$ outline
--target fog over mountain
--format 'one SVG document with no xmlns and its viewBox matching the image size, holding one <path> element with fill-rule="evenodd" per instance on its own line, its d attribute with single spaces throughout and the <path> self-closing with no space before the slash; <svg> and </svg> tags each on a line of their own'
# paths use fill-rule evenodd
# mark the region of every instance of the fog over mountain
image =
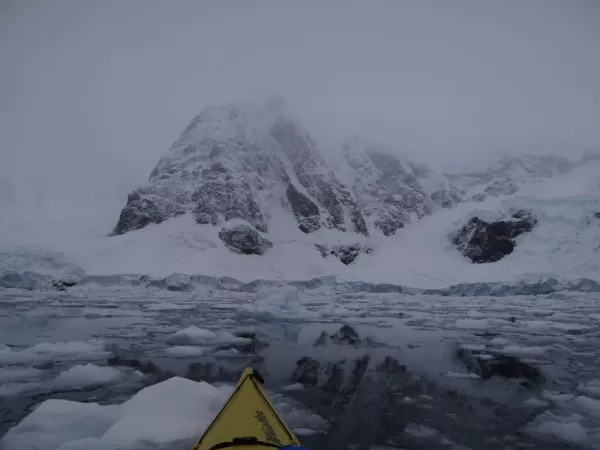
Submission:
<svg viewBox="0 0 600 450">
<path fill-rule="evenodd" d="M 596 42 L 600 42 L 600 6 L 596 1 L 421 2 L 303 2 L 289 5 L 274 1 L 246 4 L 179 1 L 175 4 L 154 1 L 104 2 L 75 1 L 25 2 L 6 0 L 0 6 L 0 56 L 4 70 L 0 72 L 0 178 L 11 182 L 15 198 L 60 198 L 63 191 L 100 192 L 123 199 L 127 192 L 147 180 L 149 172 L 193 117 L 206 106 L 226 104 L 255 93 L 278 92 L 297 110 L 322 150 L 337 148 L 337 142 L 354 133 L 385 142 L 435 167 L 461 168 L 501 152 L 580 154 L 600 142 L 600 65 Z"/>
</svg>

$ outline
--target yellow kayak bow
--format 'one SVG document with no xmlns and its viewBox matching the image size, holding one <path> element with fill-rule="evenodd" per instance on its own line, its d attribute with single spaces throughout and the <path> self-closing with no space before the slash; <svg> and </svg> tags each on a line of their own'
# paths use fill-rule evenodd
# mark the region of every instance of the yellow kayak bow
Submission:
<svg viewBox="0 0 600 450">
<path fill-rule="evenodd" d="M 264 382 L 259 373 L 251 368 L 246 368 L 242 374 L 231 396 L 195 446 L 192 450 L 217 450 L 229 448 L 233 450 L 251 450 L 279 448 L 289 446 L 301 446 L 300 442 L 288 426 L 281 419 L 261 386 Z"/>
</svg>

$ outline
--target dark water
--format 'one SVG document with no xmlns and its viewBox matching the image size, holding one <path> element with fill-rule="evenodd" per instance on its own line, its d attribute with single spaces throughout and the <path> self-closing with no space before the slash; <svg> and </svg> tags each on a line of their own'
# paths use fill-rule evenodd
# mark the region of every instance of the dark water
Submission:
<svg viewBox="0 0 600 450">
<path fill-rule="evenodd" d="M 253 366 L 263 374 L 269 391 L 292 397 L 329 421 L 328 431 L 302 437 L 303 443 L 312 449 L 332 449 L 389 447 L 411 449 L 564 449 L 580 447 L 556 440 L 541 439 L 523 432 L 526 425 L 552 406 L 523 407 L 523 401 L 533 397 L 538 398 L 544 390 L 569 390 L 574 384 L 571 359 L 559 364 L 529 363 L 517 370 L 517 359 L 493 367 L 510 367 L 509 371 L 489 373 L 489 379 L 442 376 L 449 371 L 465 373 L 482 369 L 467 366 L 468 358 L 457 356 L 457 342 L 472 339 L 478 341 L 508 336 L 515 331 L 495 332 L 451 329 L 421 301 L 406 299 L 400 304 L 390 297 L 348 296 L 344 305 L 366 312 L 359 315 L 330 314 L 294 320 L 237 315 L 240 305 L 248 302 L 248 294 L 226 292 L 211 292 L 204 295 L 163 292 L 101 292 L 89 293 L 40 295 L 5 291 L 0 298 L 0 341 L 14 349 L 26 348 L 41 342 L 102 340 L 108 353 L 99 357 L 84 358 L 84 362 L 134 368 L 148 375 L 142 381 L 77 390 L 39 389 L 0 398 L 0 436 L 48 397 L 106 404 L 122 402 L 144 387 L 176 375 L 212 383 L 235 382 L 245 367 Z M 205 355 L 185 358 L 166 356 L 169 335 L 190 325 L 217 330 L 226 328 L 238 335 L 252 338 L 250 343 L 221 346 Z M 33 366 L 43 371 L 43 379 L 49 380 L 83 359 L 77 358 L 33 362 Z M 306 306 L 314 312 L 331 303 L 331 299 L 315 293 L 304 299 Z M 438 305 L 440 311 L 455 314 L 458 306 L 445 299 Z M 336 335 L 347 321 L 356 335 Z M 306 387 L 301 391 L 285 390 L 286 386 L 300 382 Z M 579 373 L 595 372 L 590 364 L 581 366 Z M 542 334 L 537 340 L 551 340 L 552 336 Z M 583 341 L 582 354 L 591 359 Z M 540 366 L 540 377 L 530 374 Z M 31 368 L 29 362 L 16 365 Z M 576 333 L 571 340 L 581 341 Z M 233 347 L 237 353 L 228 354 Z"/>
</svg>

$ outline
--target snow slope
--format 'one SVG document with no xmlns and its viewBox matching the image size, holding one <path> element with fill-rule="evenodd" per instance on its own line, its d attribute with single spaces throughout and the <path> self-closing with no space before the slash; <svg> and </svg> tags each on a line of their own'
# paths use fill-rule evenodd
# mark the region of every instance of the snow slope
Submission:
<svg viewBox="0 0 600 450">
<path fill-rule="evenodd" d="M 375 250 L 370 254 L 362 254 L 347 267 L 334 257 L 322 258 L 313 243 L 355 242 L 357 235 L 334 230 L 321 229 L 309 235 L 300 231 L 289 214 L 274 219 L 275 226 L 268 234 L 274 246 L 263 255 L 238 255 L 228 250 L 218 237 L 219 227 L 209 225 L 199 226 L 189 214 L 119 236 L 107 236 L 110 220 L 100 211 L 85 210 L 88 214 L 72 213 L 49 223 L 30 221 L 24 223 L 3 221 L 0 236 L 0 249 L 10 248 L 16 243 L 26 247 L 34 246 L 60 252 L 91 275 L 133 273 L 162 277 L 174 272 L 233 277 L 245 282 L 258 279 L 299 280 L 328 275 L 338 275 L 341 279 L 402 284 L 414 287 L 443 287 L 458 283 L 481 281 L 509 281 L 551 276 L 567 278 L 600 278 L 600 220 L 593 215 L 600 212 L 600 162 L 595 161 L 543 182 L 521 188 L 517 194 L 488 199 L 479 203 L 472 202 L 462 203 L 406 226 L 393 236 L 364 238 Z M 511 207 L 531 209 L 540 222 L 533 232 L 520 237 L 515 252 L 497 263 L 476 265 L 470 263 L 451 245 L 449 237 L 474 214 L 484 218 L 498 218 Z"/>
</svg>

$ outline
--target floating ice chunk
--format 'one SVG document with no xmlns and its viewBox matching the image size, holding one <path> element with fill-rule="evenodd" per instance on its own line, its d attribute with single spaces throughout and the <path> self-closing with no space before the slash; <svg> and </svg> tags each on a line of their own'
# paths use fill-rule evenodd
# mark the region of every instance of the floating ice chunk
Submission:
<svg viewBox="0 0 600 450">
<path fill-rule="evenodd" d="M 295 383 L 295 384 L 288 385 L 282 388 L 283 391 L 300 391 L 305 389 L 305 387 L 303 384 L 299 383 Z"/>
<path fill-rule="evenodd" d="M 169 338 L 169 342 L 184 345 L 196 344 L 201 343 L 205 343 L 209 341 L 213 341 L 218 337 L 214 332 L 204 329 L 199 328 L 193 325 L 181 330 L 176 332 Z"/>
<path fill-rule="evenodd" d="M 431 438 L 437 436 L 439 433 L 439 431 L 433 428 L 427 426 L 425 425 L 411 423 L 405 426 L 404 432 L 415 438 Z"/>
<path fill-rule="evenodd" d="M 511 343 L 510 342 L 510 341 L 506 339 L 502 338 L 493 338 L 490 342 L 491 345 L 496 346 L 505 346 Z"/>
<path fill-rule="evenodd" d="M 488 318 L 483 319 L 461 319 L 457 320 L 454 324 L 455 327 L 465 329 L 486 329 L 501 326 L 513 326 L 514 324 L 510 321 L 502 319 Z"/>
<path fill-rule="evenodd" d="M 600 400 L 598 400 L 583 396 L 579 396 L 573 400 L 573 404 L 577 406 L 587 413 L 600 419 Z"/>
<path fill-rule="evenodd" d="M 174 377 L 162 383 L 145 388 L 121 406 L 122 418 L 107 430 L 102 439 L 118 448 L 136 448 L 143 442 L 146 447 L 159 446 L 175 448 L 190 448 L 209 424 L 224 400 L 218 388 L 203 382 L 198 383 L 179 377 Z M 215 400 L 219 400 L 217 406 Z"/>
<path fill-rule="evenodd" d="M 45 385 L 39 382 L 28 382 L 24 383 L 12 382 L 7 382 L 9 383 L 0 384 L 0 397 L 5 397 L 16 396 L 37 391 L 42 391 L 45 389 Z"/>
<path fill-rule="evenodd" d="M 2 450 L 15 450 L 34 449 L 38 450 L 73 449 L 105 449 L 174 448 L 190 448 L 208 425 L 231 391 L 229 387 L 217 388 L 205 383 L 175 377 L 161 383 L 145 388 L 128 401 L 120 405 L 101 406 L 96 403 L 80 403 L 63 400 L 47 400 L 16 426 L 9 430 L 0 442 Z"/>
<path fill-rule="evenodd" d="M 528 347 L 513 345 L 505 347 L 501 350 L 503 353 L 515 356 L 540 356 L 544 354 L 546 350 L 544 348 L 537 346 Z"/>
<path fill-rule="evenodd" d="M 581 445 L 587 443 L 588 437 L 586 429 L 580 424 L 575 421 L 569 422 L 563 422 L 548 420 L 528 427 L 527 431 L 532 434 L 537 435 L 542 435 L 539 437 L 547 437 L 567 443 L 572 443 Z"/>
<path fill-rule="evenodd" d="M 553 329 L 563 331 L 580 331 L 585 330 L 590 328 L 589 326 L 580 324 L 549 321 L 530 321 L 522 323 L 522 326 L 529 329 L 538 330 Z"/>
<path fill-rule="evenodd" d="M 0 384 L 5 383 L 25 381 L 30 381 L 33 379 L 37 379 L 44 372 L 40 370 L 33 368 L 18 368 L 7 367 L 3 368 L 0 368 Z"/>
<path fill-rule="evenodd" d="M 81 403 L 56 399 L 46 400 L 17 425 L 10 429 L 0 440 L 1 450 L 127 450 L 154 449 L 187 450 L 198 440 L 233 391 L 233 386 L 217 386 L 178 377 L 174 377 L 139 391 L 134 397 L 120 405 L 102 406 L 96 403 Z M 278 394 L 271 394 L 274 405 L 291 428 L 305 434 L 327 428 L 327 422 L 318 415 L 306 410 L 301 403 Z"/>
<path fill-rule="evenodd" d="M 59 399 L 49 399 L 40 405 L 17 425 L 9 430 L 0 441 L 0 447 L 4 450 L 54 450 L 71 441 L 79 441 L 86 438 L 94 438 L 98 439 L 118 420 L 119 406 L 101 406 L 96 403 L 80 403 Z"/>
<path fill-rule="evenodd" d="M 543 397 L 551 401 L 558 403 L 563 403 L 568 402 L 574 399 L 576 397 L 575 396 L 571 394 L 561 393 L 550 391 L 544 391 L 542 394 Z"/>
<path fill-rule="evenodd" d="M 251 339 L 247 338 L 234 336 L 234 335 L 227 331 L 220 331 L 218 334 L 206 329 L 199 328 L 193 325 L 177 332 L 170 337 L 168 341 L 173 344 L 186 345 L 225 345 L 229 344 L 233 345 L 238 344 L 247 344 L 251 342 Z"/>
<path fill-rule="evenodd" d="M 480 351 L 485 350 L 486 346 L 485 345 L 477 344 L 461 344 L 460 346 L 462 349 L 474 351 Z"/>
<path fill-rule="evenodd" d="M 478 379 L 481 377 L 478 375 L 473 373 L 453 372 L 448 372 L 444 374 L 444 376 L 452 378 L 465 378 Z"/>
<path fill-rule="evenodd" d="M 113 383 L 123 378 L 125 374 L 120 369 L 113 367 L 104 367 L 91 364 L 77 365 L 59 374 L 52 382 L 53 387 L 58 388 L 66 388 L 73 389 L 82 388 Z"/>
<path fill-rule="evenodd" d="M 104 347 L 102 343 L 96 342 L 89 342 L 72 341 L 68 342 L 41 343 L 22 350 L 14 350 L 7 348 L 0 350 L 0 364 L 13 364 L 32 363 L 41 361 L 67 359 L 75 359 L 86 360 L 105 357 L 110 353 L 104 351 Z"/>
<path fill-rule="evenodd" d="M 252 317 L 264 320 L 283 319 L 296 319 L 319 318 L 320 314 L 309 310 L 303 306 L 300 300 L 298 289 L 291 287 L 269 288 L 259 291 L 254 298 L 254 303 L 249 305 L 244 305 L 237 311 L 237 315 L 241 317 Z"/>
<path fill-rule="evenodd" d="M 205 347 L 191 346 L 175 346 L 165 349 L 165 353 L 169 356 L 178 358 L 179 357 L 183 358 L 200 356 L 204 354 L 209 350 Z"/>
<path fill-rule="evenodd" d="M 590 381 L 586 383 L 582 383 L 578 385 L 577 390 L 586 394 L 596 396 L 600 396 L 600 380 L 596 379 Z M 0 377 L 1 379 L 1 374 Z"/>
</svg>

